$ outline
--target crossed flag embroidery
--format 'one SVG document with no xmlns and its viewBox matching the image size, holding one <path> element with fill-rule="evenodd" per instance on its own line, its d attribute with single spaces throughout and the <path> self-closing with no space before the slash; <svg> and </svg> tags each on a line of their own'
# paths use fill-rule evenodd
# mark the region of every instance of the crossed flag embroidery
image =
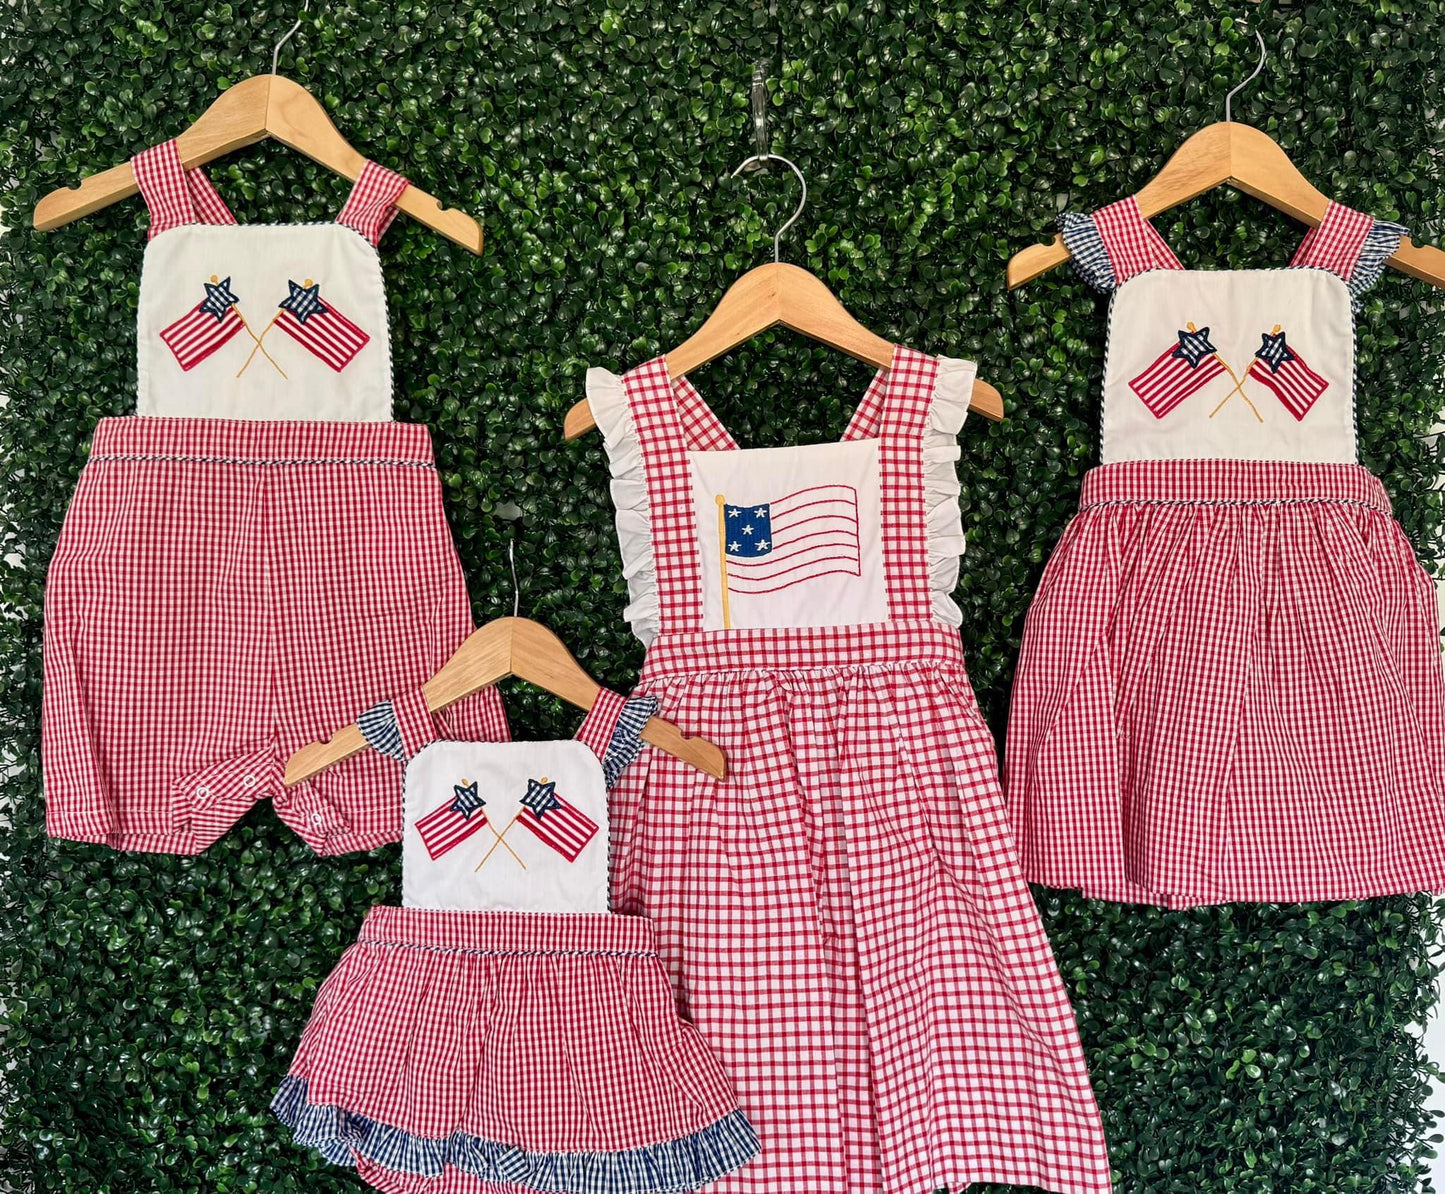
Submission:
<svg viewBox="0 0 1445 1194">
<path fill-rule="evenodd" d="M 1210 413 L 1212 419 L 1237 392 L 1261 424 L 1265 419 L 1243 388 L 1246 379 L 1253 378 L 1270 390 L 1297 421 L 1301 421 L 1330 384 L 1326 379 L 1308 367 L 1301 355 L 1287 344 L 1285 333 L 1276 324 L 1271 332 L 1262 334 L 1262 343 L 1242 377 L 1221 358 L 1209 338 L 1209 327 L 1197 328 L 1192 322 L 1177 332 L 1177 341 L 1164 350 L 1151 365 L 1128 383 L 1156 418 L 1162 418 L 1221 374 L 1227 373 L 1235 384 Z"/>
<path fill-rule="evenodd" d="M 285 379 L 287 375 L 263 344 L 272 327 L 277 327 L 338 373 L 369 343 L 369 335 L 319 295 L 320 284 L 307 277 L 302 284 L 288 279 L 289 293 L 258 337 L 240 309 L 240 298 L 231 288 L 231 276 L 223 280 L 213 273 L 209 282 L 203 283 L 204 297 L 200 303 L 159 333 L 162 340 L 172 352 L 183 371 L 190 371 L 245 329 L 254 346 L 236 376 L 243 375 L 259 353 Z"/>
<path fill-rule="evenodd" d="M 519 824 L 571 864 L 599 831 L 599 825 L 579 809 L 556 793 L 556 783 L 543 776 L 540 780 L 528 778 L 526 793 L 520 797 L 521 807 L 474 870 L 479 872 L 500 845 L 512 850 L 505 840 L 512 827 Z"/>
</svg>

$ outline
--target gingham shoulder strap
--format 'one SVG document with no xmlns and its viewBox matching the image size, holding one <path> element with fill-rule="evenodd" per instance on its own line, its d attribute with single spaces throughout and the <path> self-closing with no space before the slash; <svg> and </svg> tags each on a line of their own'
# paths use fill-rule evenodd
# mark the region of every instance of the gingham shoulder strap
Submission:
<svg viewBox="0 0 1445 1194">
<path fill-rule="evenodd" d="M 603 688 L 574 737 L 591 748 L 601 764 L 608 790 L 612 788 L 625 770 L 639 756 L 643 744 L 641 734 L 649 719 L 657 713 L 658 699 L 649 695 L 627 698 L 611 690 Z"/>
<path fill-rule="evenodd" d="M 150 147 L 132 159 L 132 167 L 138 188 L 147 206 L 150 216 L 149 239 L 172 228 L 192 224 L 235 225 L 235 218 L 201 167 L 184 170 L 175 139 Z"/>
<path fill-rule="evenodd" d="M 1112 291 L 1136 274 L 1155 269 L 1180 270 L 1184 268 L 1168 245 L 1142 214 L 1133 195 L 1088 214 L 1067 212 L 1059 217 L 1059 230 L 1071 254 L 1075 270 L 1090 285 L 1101 291 Z"/>
<path fill-rule="evenodd" d="M 337 218 L 337 223 L 353 229 L 376 247 L 397 214 L 396 202 L 409 184 L 406 178 L 374 162 L 366 161 L 347 200 Z"/>
<path fill-rule="evenodd" d="M 1307 233 L 1290 263 L 1291 267 L 1322 268 L 1334 273 L 1345 281 L 1352 298 L 1356 299 L 1379 280 L 1388 259 L 1397 249 L 1407 230 L 1403 225 L 1378 219 L 1330 200 L 1321 224 Z"/>
</svg>

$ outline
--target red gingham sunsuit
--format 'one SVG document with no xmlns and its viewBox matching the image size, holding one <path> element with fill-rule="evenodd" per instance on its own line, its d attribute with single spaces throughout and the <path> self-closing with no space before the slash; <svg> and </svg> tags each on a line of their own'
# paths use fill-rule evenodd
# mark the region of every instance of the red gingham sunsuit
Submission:
<svg viewBox="0 0 1445 1194">
<path fill-rule="evenodd" d="M 1087 1194 L 1111 1188 L 1105 1142 L 1068 999 L 1015 856 L 996 771 L 994 744 L 969 687 L 958 630 L 933 612 L 925 471 L 941 460 L 954 487 L 938 508 L 958 533 L 955 442 L 974 368 L 966 364 L 953 418 L 939 435 L 939 367 L 959 368 L 901 347 L 856 411 L 842 444 L 742 452 L 688 382 L 671 383 L 662 357 L 619 377 L 593 369 L 588 394 L 609 446 L 623 542 L 646 533 L 651 557 L 625 560 L 635 599 L 629 616 L 655 619 L 639 691 L 660 698 L 662 715 L 724 747 L 730 774 L 721 783 L 650 748 L 612 791 L 614 910 L 652 919 L 682 1007 L 719 1055 L 761 1140 L 761 1157 L 716 1189 L 761 1194 L 926 1194 L 989 1180 Z M 737 466 L 737 475 L 816 473 L 874 451 L 877 468 L 858 470 L 856 534 L 840 538 L 858 561 L 797 586 L 792 625 L 711 629 L 704 560 L 713 496 L 694 492 L 693 476 Z M 883 589 L 884 616 L 867 624 L 816 624 L 846 585 Z M 767 515 L 776 534 L 788 484 L 739 498 L 741 515 Z M 809 491 L 833 489 L 815 476 L 796 482 Z M 875 515 L 881 550 L 866 548 Z M 962 538 L 950 539 L 954 576 Z M 732 517 L 723 494 L 717 518 Z"/>
<path fill-rule="evenodd" d="M 321 855 L 371 848 L 400 837 L 396 763 L 370 751 L 290 790 L 280 782 L 285 760 L 298 746 L 329 735 L 386 694 L 418 686 L 443 664 L 473 626 L 465 582 L 450 537 L 426 427 L 391 422 L 391 374 L 385 299 L 376 247 L 406 180 L 368 162 L 336 224 L 240 227 L 200 170 L 184 171 L 173 141 L 135 158 L 136 178 L 153 217 L 140 298 L 138 415 L 100 421 L 48 571 L 44 647 L 43 750 L 48 830 L 52 836 L 134 850 L 195 853 L 209 846 L 261 799 Z M 447 712 L 451 730 L 479 740 L 507 737 L 500 698 L 490 689 Z M 258 418 L 252 399 L 287 418 Z M 228 417 L 183 417 L 190 410 Z"/>
<path fill-rule="evenodd" d="M 1356 461 L 1352 300 L 1376 282 L 1405 229 L 1333 203 L 1285 270 L 1186 270 L 1130 198 L 1090 215 L 1066 215 L 1063 234 L 1086 281 L 1112 294 L 1103 404 L 1102 464 L 1085 476 L 1079 510 L 1051 557 L 1026 622 L 1009 720 L 1005 768 L 1010 814 L 1027 878 L 1103 898 L 1181 907 L 1218 902 L 1336 900 L 1445 888 L 1445 699 L 1434 587 L 1397 522 L 1382 484 Z"/>
</svg>

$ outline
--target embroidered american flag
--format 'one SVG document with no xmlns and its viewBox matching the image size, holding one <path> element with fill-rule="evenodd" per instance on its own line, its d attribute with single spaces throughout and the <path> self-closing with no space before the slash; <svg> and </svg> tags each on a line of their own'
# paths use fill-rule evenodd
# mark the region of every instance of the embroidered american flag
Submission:
<svg viewBox="0 0 1445 1194">
<path fill-rule="evenodd" d="M 1256 352 L 1248 372 L 1276 395 L 1284 406 L 1300 422 L 1328 387 L 1328 381 L 1310 368 L 1296 350 L 1288 346 L 1284 333 L 1277 324 L 1272 333 L 1262 333 L 1262 345 Z"/>
<path fill-rule="evenodd" d="M 486 826 L 489 820 L 483 809 L 485 802 L 478 792 L 478 782 L 469 783 L 454 784 L 454 799 L 415 821 L 415 826 L 431 859 L 436 860 Z"/>
<path fill-rule="evenodd" d="M 203 283 L 205 296 L 199 304 L 160 332 L 160 338 L 172 352 L 183 371 L 189 371 L 216 351 L 242 330 L 245 324 L 237 309 L 238 297 L 231 289 L 231 277 L 221 280 L 214 274 L 209 282 Z"/>
<path fill-rule="evenodd" d="M 730 504 L 719 498 L 726 589 L 741 596 L 774 592 L 820 576 L 838 573 L 856 576 L 861 575 L 861 560 L 857 490 L 847 485 L 822 485 L 802 489 L 772 501 L 758 504 Z"/>
<path fill-rule="evenodd" d="M 289 294 L 280 304 L 275 321 L 276 325 L 335 371 L 341 372 L 369 341 L 367 333 L 343 315 L 331 304 L 319 298 L 319 283 L 306 279 L 304 285 L 288 279 Z"/>
<path fill-rule="evenodd" d="M 1177 332 L 1177 341 L 1164 350 L 1151 365 L 1128 383 L 1156 418 L 1163 418 L 1185 400 L 1227 370 L 1208 337 L 1209 327 L 1196 329 L 1191 325 Z"/>
<path fill-rule="evenodd" d="M 540 840 L 563 856 L 569 862 L 573 862 L 598 831 L 599 826 L 578 809 L 556 794 L 555 781 L 529 779 L 527 791 L 521 798 L 522 808 L 515 819 Z"/>
</svg>

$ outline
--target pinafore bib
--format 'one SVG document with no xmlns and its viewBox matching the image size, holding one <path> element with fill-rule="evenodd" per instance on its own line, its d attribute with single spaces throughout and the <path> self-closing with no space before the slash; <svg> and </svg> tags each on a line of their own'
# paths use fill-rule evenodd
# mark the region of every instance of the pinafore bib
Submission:
<svg viewBox="0 0 1445 1194">
<path fill-rule="evenodd" d="M 1112 295 L 1103 394 L 1101 465 L 1086 476 L 1079 511 L 1050 560 L 1026 623 L 1008 730 L 1006 773 L 1010 812 L 1028 878 L 1101 897 L 1179 906 L 1233 900 L 1283 901 L 1359 898 L 1445 885 L 1445 719 L 1434 588 L 1396 522 L 1381 483 L 1356 462 L 1353 304 L 1378 278 L 1405 229 L 1333 203 L 1284 270 L 1187 271 L 1129 198 L 1090 215 L 1065 215 L 1062 232 L 1086 281 Z"/>
<path fill-rule="evenodd" d="M 963 544 L 955 463 L 975 366 L 898 348 L 892 368 L 877 375 L 839 444 L 741 451 L 687 380 L 672 382 L 662 357 L 621 376 L 589 370 L 588 400 L 607 441 L 633 630 L 649 646 L 639 691 L 659 698 L 662 715 L 724 747 L 730 775 L 720 782 L 649 749 L 612 792 L 614 907 L 652 919 L 682 1007 L 720 1056 L 762 1141 L 760 1158 L 716 1189 L 732 1192 L 791 1190 L 918 1194 L 990 1180 L 1083 1194 L 1110 1189 L 1105 1145 L 1070 1006 L 1011 845 L 991 740 L 965 675 L 953 593 Z"/>
<path fill-rule="evenodd" d="M 153 416 L 341 421 L 384 421 L 392 418 L 392 376 L 386 300 L 377 244 L 397 212 L 393 204 L 407 185 L 406 178 L 367 161 L 335 223 L 240 226 L 201 169 L 183 170 L 174 140 L 156 146 L 133 159 L 134 176 L 152 215 L 138 301 L 136 414 Z"/>
</svg>

